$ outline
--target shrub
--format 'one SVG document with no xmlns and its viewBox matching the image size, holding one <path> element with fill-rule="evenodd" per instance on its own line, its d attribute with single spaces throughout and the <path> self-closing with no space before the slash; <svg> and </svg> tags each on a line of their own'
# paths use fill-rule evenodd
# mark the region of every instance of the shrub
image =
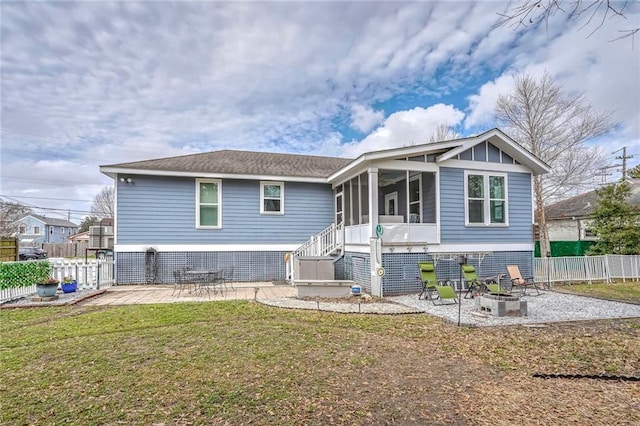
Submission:
<svg viewBox="0 0 640 426">
<path fill-rule="evenodd" d="M 27 287 L 39 282 L 44 282 L 50 275 L 50 265 L 48 261 L 29 261 L 27 262 L 20 262 L 0 263 L 0 290 L 22 287 Z"/>
</svg>

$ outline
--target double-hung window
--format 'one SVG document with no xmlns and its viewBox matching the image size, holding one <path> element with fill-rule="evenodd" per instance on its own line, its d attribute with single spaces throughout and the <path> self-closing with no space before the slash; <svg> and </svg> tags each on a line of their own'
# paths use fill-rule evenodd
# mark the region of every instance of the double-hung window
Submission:
<svg viewBox="0 0 640 426">
<path fill-rule="evenodd" d="M 284 214 L 284 182 L 268 182 L 264 181 L 260 183 L 260 214 Z"/>
<path fill-rule="evenodd" d="M 466 171 L 465 176 L 465 218 L 466 225 L 496 225 L 494 226 L 508 225 L 507 180 L 507 174 L 488 172 L 478 172 Z"/>
<path fill-rule="evenodd" d="M 222 207 L 221 202 L 222 193 L 221 180 L 217 179 L 196 179 L 196 228 L 207 229 L 221 229 Z"/>
</svg>

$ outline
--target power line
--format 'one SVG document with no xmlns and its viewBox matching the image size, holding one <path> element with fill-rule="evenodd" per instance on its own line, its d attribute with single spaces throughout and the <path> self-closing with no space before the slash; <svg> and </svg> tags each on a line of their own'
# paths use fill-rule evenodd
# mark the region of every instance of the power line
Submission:
<svg viewBox="0 0 640 426">
<path fill-rule="evenodd" d="M 47 197 L 22 196 L 0 194 L 0 197 L 25 198 L 30 199 L 55 200 L 64 201 L 92 202 L 92 200 L 70 199 L 57 198 Z"/>
<path fill-rule="evenodd" d="M 55 208 L 38 206 L 28 203 L 23 203 L 8 196 L 3 195 L 1 196 L 7 199 L 16 202 L 32 209 L 49 211 L 56 212 L 83 214 L 108 215 L 109 215 L 109 212 L 99 211 L 90 211 L 74 209 L 62 208 Z"/>
</svg>

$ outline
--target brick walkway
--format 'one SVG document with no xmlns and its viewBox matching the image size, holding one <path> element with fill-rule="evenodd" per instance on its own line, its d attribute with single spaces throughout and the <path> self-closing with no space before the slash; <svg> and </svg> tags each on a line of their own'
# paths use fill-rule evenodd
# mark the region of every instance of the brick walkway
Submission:
<svg viewBox="0 0 640 426">
<path fill-rule="evenodd" d="M 195 301 L 231 300 L 242 299 L 276 299 L 295 297 L 296 291 L 294 287 L 283 285 L 274 285 L 270 283 L 260 282 L 262 283 L 235 283 L 232 289 L 230 285 L 225 292 L 205 292 L 190 293 L 185 290 L 178 294 L 174 294 L 174 285 L 147 285 L 115 286 L 108 289 L 106 293 L 86 301 L 83 305 L 95 306 L 102 305 L 146 304 L 161 303 L 169 303 Z M 255 291 L 256 287 L 258 289 L 257 296 Z"/>
</svg>

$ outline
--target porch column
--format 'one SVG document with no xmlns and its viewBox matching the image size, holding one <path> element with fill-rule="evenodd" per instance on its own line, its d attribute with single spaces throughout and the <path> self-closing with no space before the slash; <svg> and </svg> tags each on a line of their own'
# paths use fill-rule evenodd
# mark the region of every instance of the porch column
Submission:
<svg viewBox="0 0 640 426">
<path fill-rule="evenodd" d="M 369 221 L 369 236 L 374 237 L 376 236 L 376 227 L 378 224 L 378 215 L 379 217 L 378 208 L 378 168 L 368 168 L 368 185 L 369 195 L 368 199 Z"/>
<path fill-rule="evenodd" d="M 378 274 L 378 270 L 381 266 L 381 256 L 382 258 L 381 242 L 377 240 L 376 228 L 378 224 L 378 168 L 368 168 L 369 197 L 369 220 L 368 233 L 370 237 L 370 270 L 371 290 L 372 296 L 383 297 L 382 284 L 382 277 Z"/>
</svg>

